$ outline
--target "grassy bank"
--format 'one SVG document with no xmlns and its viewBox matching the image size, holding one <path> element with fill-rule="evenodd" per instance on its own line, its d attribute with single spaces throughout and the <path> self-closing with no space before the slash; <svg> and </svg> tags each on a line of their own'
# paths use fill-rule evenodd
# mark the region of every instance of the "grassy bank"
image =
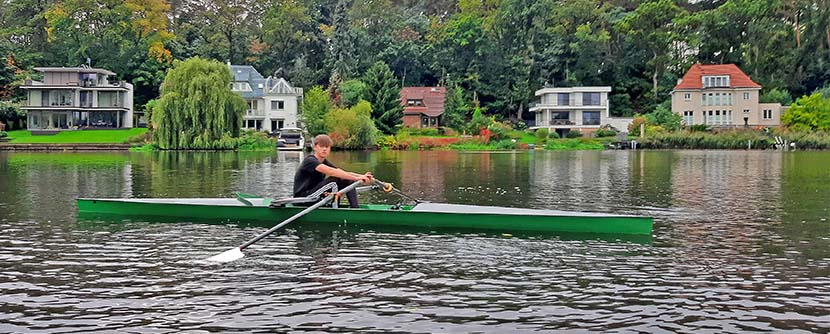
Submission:
<svg viewBox="0 0 830 334">
<path fill-rule="evenodd" d="M 642 148 L 669 149 L 766 149 L 774 147 L 776 135 L 789 142 L 794 142 L 796 149 L 830 149 L 830 133 L 801 133 L 785 132 L 774 134 L 751 130 L 733 130 L 718 133 L 681 131 L 669 133 L 660 133 L 648 135 L 646 138 L 636 139 Z"/>
<path fill-rule="evenodd" d="M 53 135 L 42 135 L 32 136 L 31 131 L 25 130 L 8 131 L 8 134 L 10 139 L 10 143 L 32 143 L 51 144 L 100 143 L 105 144 L 109 143 L 116 144 L 127 143 L 131 137 L 142 135 L 147 132 L 147 128 L 134 128 L 130 129 L 104 130 L 91 130 L 63 131 Z"/>
</svg>

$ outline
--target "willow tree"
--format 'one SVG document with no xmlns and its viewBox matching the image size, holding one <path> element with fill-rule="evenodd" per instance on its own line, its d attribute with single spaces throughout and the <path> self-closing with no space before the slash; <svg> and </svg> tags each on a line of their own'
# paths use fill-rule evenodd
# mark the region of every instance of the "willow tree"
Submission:
<svg viewBox="0 0 830 334">
<path fill-rule="evenodd" d="M 153 129 L 153 140 L 162 149 L 232 149 L 236 147 L 236 139 L 239 135 L 243 114 L 247 107 L 243 98 L 230 90 L 231 74 L 228 66 L 219 62 L 196 57 L 174 63 L 174 67 L 169 71 L 161 87 L 161 95 L 154 108 L 152 115 Z"/>
</svg>

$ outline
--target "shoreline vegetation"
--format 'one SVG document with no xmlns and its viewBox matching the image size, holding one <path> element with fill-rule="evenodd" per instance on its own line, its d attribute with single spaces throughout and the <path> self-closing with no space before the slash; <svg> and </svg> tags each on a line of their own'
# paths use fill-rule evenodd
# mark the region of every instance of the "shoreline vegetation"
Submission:
<svg viewBox="0 0 830 334">
<path fill-rule="evenodd" d="M 515 130 L 508 132 L 503 136 L 483 135 L 474 136 L 457 134 L 448 129 L 448 134 L 440 134 L 438 129 L 403 129 L 396 135 L 378 136 L 376 144 L 364 149 L 391 150 L 442 150 L 487 151 L 539 149 L 550 150 L 595 150 L 612 149 L 621 142 L 616 136 L 598 137 L 557 138 L 542 130 Z M 628 136 L 624 141 L 636 141 L 638 149 L 744 149 L 760 150 L 776 148 L 776 136 L 788 143 L 794 143 L 795 150 L 830 150 L 830 132 L 796 132 L 781 130 L 732 129 L 713 132 L 709 131 L 691 131 L 687 129 L 673 132 L 650 133 L 643 137 Z M 16 144 L 134 144 L 130 151 L 154 151 L 163 150 L 151 141 L 152 135 L 145 127 L 121 130 L 97 130 L 67 131 L 52 135 L 31 135 L 30 131 L 24 130 L 8 131 L 7 143 Z M 268 137 L 264 132 L 243 131 L 239 138 L 234 138 L 237 151 L 268 151 L 276 149 L 276 139 Z"/>
</svg>

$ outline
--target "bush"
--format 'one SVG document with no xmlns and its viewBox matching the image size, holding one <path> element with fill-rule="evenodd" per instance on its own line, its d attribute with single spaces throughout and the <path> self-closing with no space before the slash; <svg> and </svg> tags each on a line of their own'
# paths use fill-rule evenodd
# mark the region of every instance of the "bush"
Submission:
<svg viewBox="0 0 830 334">
<path fill-rule="evenodd" d="M 543 138 L 547 138 L 550 132 L 549 131 L 547 128 L 540 128 L 535 131 L 535 135 L 536 137 L 541 139 Z"/>
<path fill-rule="evenodd" d="M 3 138 L 8 137 L 8 133 L 5 131 L 0 131 L 0 138 Z"/>
<path fill-rule="evenodd" d="M 505 140 L 502 140 L 495 143 L 495 148 L 501 150 L 510 150 L 517 149 L 518 145 L 516 141 L 509 139 Z"/>
<path fill-rule="evenodd" d="M 773 143 L 773 139 L 761 132 L 755 131 L 733 130 L 731 131 L 726 131 L 716 134 L 705 132 L 692 132 L 682 131 L 670 133 L 659 133 L 651 134 L 646 138 L 639 140 L 644 148 L 707 149 L 746 149 L 749 141 L 752 141 L 752 148 L 764 149 L 770 147 Z"/>
<path fill-rule="evenodd" d="M 274 139 L 268 137 L 266 133 L 258 131 L 252 130 L 245 130 L 238 139 L 238 150 L 273 150 L 276 144 Z"/>
<path fill-rule="evenodd" d="M 560 137 L 559 133 L 555 131 L 551 131 L 548 136 L 548 138 L 553 139 L 559 139 Z"/>
<path fill-rule="evenodd" d="M 491 138 L 494 140 L 499 140 L 508 138 L 511 131 L 513 131 L 512 126 L 506 123 L 500 122 L 493 122 L 487 127 L 491 134 Z"/>
<path fill-rule="evenodd" d="M 599 128 L 595 133 L 595 137 L 613 137 L 617 135 L 617 131 L 616 131 L 612 129 L 607 129 Z"/>
<path fill-rule="evenodd" d="M 132 136 L 127 139 L 127 143 L 132 144 L 143 144 L 152 142 L 152 133 L 151 131 L 147 131 L 142 134 Z M 0 135 L 1 138 L 3 136 L 1 135 Z"/>
<path fill-rule="evenodd" d="M 579 138 L 583 136 L 582 132 L 581 132 L 578 130 L 570 130 L 566 135 L 567 138 Z"/>
<path fill-rule="evenodd" d="M 406 127 L 402 129 L 398 132 L 406 132 L 410 134 L 410 135 L 421 136 L 436 136 L 440 134 L 440 132 L 438 128 L 433 128 L 429 127 L 425 128 L 410 128 Z"/>
<path fill-rule="evenodd" d="M 704 124 L 695 124 L 697 125 L 692 125 L 688 127 L 689 131 L 692 132 L 706 132 L 710 130 L 708 126 Z"/>
</svg>

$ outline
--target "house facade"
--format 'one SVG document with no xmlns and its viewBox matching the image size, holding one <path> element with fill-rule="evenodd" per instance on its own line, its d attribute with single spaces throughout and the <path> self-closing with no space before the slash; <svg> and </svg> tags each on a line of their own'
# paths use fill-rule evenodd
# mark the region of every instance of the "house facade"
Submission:
<svg viewBox="0 0 830 334">
<path fill-rule="evenodd" d="M 293 87 L 285 78 L 264 77 L 255 69 L 251 66 L 245 65 L 228 65 L 234 77 L 231 90 L 238 93 L 246 100 L 248 107 L 243 118 L 243 128 L 269 132 L 276 132 L 283 128 L 303 128 L 299 118 L 299 111 L 302 104 L 303 88 Z"/>
<path fill-rule="evenodd" d="M 442 123 L 441 118 L 444 112 L 444 107 L 446 95 L 446 87 L 403 87 L 400 92 L 401 100 L 401 104 L 404 108 L 403 125 L 407 127 L 420 128 L 433 127 L 437 127 Z"/>
<path fill-rule="evenodd" d="M 66 130 L 132 128 L 134 123 L 133 100 L 133 86 L 125 81 L 110 81 L 110 77 L 116 76 L 112 71 L 83 66 L 79 67 L 37 67 L 33 70 L 43 73 L 43 82 L 28 80 L 21 88 L 25 90 L 28 102 L 20 108 L 27 111 L 27 126 L 33 132 L 52 132 Z"/>
<path fill-rule="evenodd" d="M 734 64 L 710 65 L 694 64 L 678 82 L 671 93 L 672 105 L 672 112 L 682 116 L 685 125 L 697 125 L 702 124 L 715 127 L 739 127 L 776 126 L 780 125 L 780 116 L 787 109 L 778 103 L 759 103 L 762 86 L 756 83 Z"/>
<path fill-rule="evenodd" d="M 560 136 L 564 136 L 574 129 L 584 133 L 590 133 L 594 132 L 604 125 L 610 125 L 625 132 L 632 118 L 612 118 L 608 115 L 610 110 L 608 95 L 611 91 L 611 86 L 586 86 L 584 87 L 546 87 L 536 91 L 534 95 L 540 98 L 539 102 L 531 106 L 529 111 L 535 113 L 535 125 L 531 129 L 545 128 L 552 132 L 557 132 Z"/>
</svg>

